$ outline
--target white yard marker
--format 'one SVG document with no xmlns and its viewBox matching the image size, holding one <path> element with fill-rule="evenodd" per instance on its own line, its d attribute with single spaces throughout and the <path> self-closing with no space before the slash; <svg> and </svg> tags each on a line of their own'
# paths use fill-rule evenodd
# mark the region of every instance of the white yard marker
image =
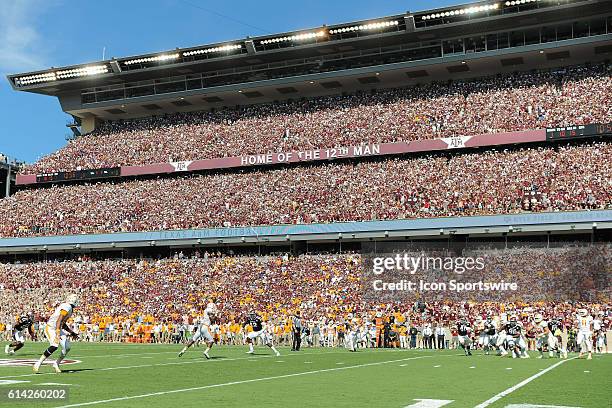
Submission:
<svg viewBox="0 0 612 408">
<path fill-rule="evenodd" d="M 442 366 L 441 365 L 435 365 L 434 368 L 438 368 Z"/>
<path fill-rule="evenodd" d="M 216 384 L 207 385 L 198 387 L 171 390 L 137 395 L 113 398 L 109 399 L 86 402 L 62 406 L 56 408 L 68 408 L 86 406 L 143 398 L 194 391 L 216 388 L 227 386 L 243 384 L 302 376 L 307 375 L 344 370 L 395 363 L 398 362 L 414 360 L 432 357 L 431 354 L 427 356 L 421 356 L 363 364 L 357 365 L 323 369 L 283 375 L 266 377 Z"/>
<path fill-rule="evenodd" d="M 484 402 L 476 406 L 475 408 L 485 408 L 513 392 L 519 389 L 528 384 L 532 381 L 548 372 L 565 363 L 576 358 L 576 357 L 569 359 L 564 359 L 524 380 L 517 384 L 503 391 Z"/>
<path fill-rule="evenodd" d="M 19 380 L 0 380 L 0 385 L 9 385 L 21 383 L 28 383 L 31 381 Z"/>
<path fill-rule="evenodd" d="M 52 386 L 73 386 L 72 384 L 60 383 L 52 382 L 49 382 L 45 383 L 41 383 L 37 385 Z"/>
<path fill-rule="evenodd" d="M 442 407 L 451 403 L 455 401 L 453 400 L 447 400 L 425 399 L 414 399 L 414 401 L 419 401 L 415 403 L 410 405 L 409 405 L 403 408 L 437 408 Z"/>
</svg>

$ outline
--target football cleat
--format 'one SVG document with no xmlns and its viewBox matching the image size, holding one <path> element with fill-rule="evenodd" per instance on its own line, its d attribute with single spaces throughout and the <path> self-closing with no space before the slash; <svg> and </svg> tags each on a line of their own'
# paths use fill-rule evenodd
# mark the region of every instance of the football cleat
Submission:
<svg viewBox="0 0 612 408">
<path fill-rule="evenodd" d="M 10 354 L 10 347 L 11 346 L 7 345 L 5 347 L 5 352 L 6 354 Z"/>
<path fill-rule="evenodd" d="M 203 354 L 204 356 L 207 360 L 211 358 L 210 357 L 207 352 L 204 352 Z"/>
<path fill-rule="evenodd" d="M 587 358 L 587 360 L 592 360 L 592 356 L 590 353 Z"/>
<path fill-rule="evenodd" d="M 36 375 L 37 374 L 39 373 L 40 365 L 41 367 L 41 362 L 39 361 L 37 362 L 33 365 L 33 371 Z"/>
<path fill-rule="evenodd" d="M 247 351 L 246 354 L 254 354 L 254 351 Z"/>
<path fill-rule="evenodd" d="M 52 366 L 56 373 L 58 373 L 58 374 L 62 372 L 62 371 L 59 366 L 57 362 L 54 362 L 52 365 Z"/>
<path fill-rule="evenodd" d="M 183 351 L 182 351 L 178 353 L 178 357 L 182 357 L 183 356 L 185 352 Z"/>
</svg>

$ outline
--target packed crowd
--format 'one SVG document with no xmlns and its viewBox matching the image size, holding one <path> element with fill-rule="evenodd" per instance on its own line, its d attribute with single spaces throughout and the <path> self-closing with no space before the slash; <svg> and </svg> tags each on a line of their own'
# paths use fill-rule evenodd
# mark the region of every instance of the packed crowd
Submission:
<svg viewBox="0 0 612 408">
<path fill-rule="evenodd" d="M 48 172 L 192 160 L 343 146 L 522 130 L 578 124 L 609 123 L 612 117 L 612 104 L 609 91 L 612 87 L 609 63 L 586 67 L 572 67 L 550 71 L 507 74 L 475 80 L 447 82 L 347 96 L 338 96 L 243 107 L 212 112 L 180 113 L 130 121 L 108 122 L 89 135 L 75 139 L 63 148 L 22 169 L 22 173 L 37 174 Z"/>
<path fill-rule="evenodd" d="M 405 299 L 386 302 L 380 300 L 366 301 L 363 297 L 365 280 L 362 255 L 354 254 L 249 257 L 206 254 L 189 257 L 179 256 L 155 260 L 112 259 L 50 262 L 46 263 L 0 264 L 0 324 L 6 330 L 18 315 L 32 310 L 38 319 L 44 319 L 67 293 L 78 293 L 81 301 L 73 322 L 82 339 L 115 341 L 133 339 L 164 342 L 181 341 L 188 337 L 210 299 L 215 299 L 220 311 L 220 319 L 217 323 L 219 341 L 226 344 L 242 344 L 244 331 L 243 324 L 247 313 L 254 310 L 260 313 L 278 342 L 282 344 L 290 338 L 291 316 L 300 310 L 306 326 L 313 329 L 308 335 L 319 334 L 315 342 L 330 346 L 337 345 L 345 323 L 356 317 L 365 325 L 372 324 L 381 316 L 394 316 L 394 323 L 406 328 L 439 325 L 449 329 L 464 315 L 474 320 L 479 316 L 500 316 L 511 311 L 522 316 L 532 315 L 535 309 L 548 316 L 572 321 L 580 300 L 587 303 L 592 313 L 609 312 L 611 296 L 609 282 L 603 287 L 588 287 L 586 294 L 578 295 L 572 292 L 572 302 L 542 297 L 528 302 L 518 299 L 476 301 L 473 294 L 462 294 L 462 301 L 438 300 L 423 292 L 418 300 L 409 295 Z M 612 247 L 605 245 L 578 247 L 569 245 L 557 249 L 531 248 L 487 251 L 486 265 L 496 275 L 509 278 L 526 288 L 561 286 L 565 285 L 562 276 L 574 273 L 576 265 L 571 263 L 580 254 L 579 264 L 583 265 L 595 250 L 603 260 L 594 273 L 609 276 L 612 263 Z"/>
<path fill-rule="evenodd" d="M 612 143 L 597 144 L 554 148 L 532 148 L 513 151 L 494 151 L 445 157 L 430 157 L 277 169 L 264 171 L 192 176 L 182 178 L 147 180 L 54 187 L 48 189 L 24 190 L 0 202 L 0 237 L 117 232 L 259 225 L 372 220 L 515 213 L 523 211 L 563 211 L 612 208 L 612 167 L 609 163 L 612 152 Z"/>
</svg>

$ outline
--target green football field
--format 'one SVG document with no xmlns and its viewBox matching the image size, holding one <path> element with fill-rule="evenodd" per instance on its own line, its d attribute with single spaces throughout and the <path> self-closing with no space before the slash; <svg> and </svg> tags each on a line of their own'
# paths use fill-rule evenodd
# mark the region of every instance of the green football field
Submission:
<svg viewBox="0 0 612 408">
<path fill-rule="evenodd" d="M 69 357 L 78 361 L 63 366 L 64 373 L 55 374 L 50 366 L 43 366 L 39 375 L 33 374 L 30 366 L 14 366 L 15 360 L 35 359 L 46 346 L 42 343 L 29 343 L 13 357 L 2 356 L 0 368 L 0 407 L 79 407 L 84 406 L 117 407 L 353 407 L 512 407 L 552 406 L 594 408 L 610 407 L 612 399 L 612 355 L 595 355 L 592 361 L 575 359 L 573 354 L 568 360 L 550 359 L 514 359 L 483 355 L 478 350 L 473 357 L 466 357 L 456 351 L 396 350 L 361 350 L 353 354 L 343 349 L 305 349 L 296 353 L 280 347 L 281 357 L 274 357 L 267 347 L 257 347 L 255 356 L 245 355 L 246 347 L 217 347 L 212 350 L 213 359 L 205 360 L 201 355 L 203 348 L 193 348 L 182 358 L 177 357 L 180 345 L 152 345 L 75 343 Z M 45 402 L 8 400 L 9 390 L 33 388 L 68 388 L 68 400 Z"/>
</svg>

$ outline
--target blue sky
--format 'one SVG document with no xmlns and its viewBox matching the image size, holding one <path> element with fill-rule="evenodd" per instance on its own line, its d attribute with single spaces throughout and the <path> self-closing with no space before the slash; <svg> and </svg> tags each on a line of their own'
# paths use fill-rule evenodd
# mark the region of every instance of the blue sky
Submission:
<svg viewBox="0 0 612 408">
<path fill-rule="evenodd" d="M 0 131 L 0 153 L 30 162 L 65 145 L 65 136 L 70 131 L 64 126 L 71 118 L 63 113 L 56 98 L 47 96 L 13 91 L 5 77 L 9 74 L 101 60 L 104 46 L 108 57 L 119 57 L 241 38 L 351 21 L 463 3 L 468 1 L 434 0 L 430 1 L 368 0 L 335 1 L 331 0 L 283 1 L 276 0 L 262 1 L 144 0 L 0 0 Z"/>
</svg>

